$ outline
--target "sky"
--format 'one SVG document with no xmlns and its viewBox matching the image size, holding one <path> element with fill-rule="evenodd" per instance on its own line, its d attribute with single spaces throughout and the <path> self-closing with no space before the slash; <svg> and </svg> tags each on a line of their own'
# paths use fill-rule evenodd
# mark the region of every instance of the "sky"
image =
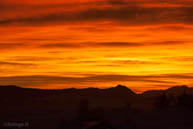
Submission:
<svg viewBox="0 0 193 129">
<path fill-rule="evenodd" d="M 31 1 L 23 0 L 0 0 L 0 35 L 0 85 L 16 85 L 28 88 L 55 89 L 69 88 L 73 87 L 78 88 L 96 87 L 101 88 L 105 88 L 122 84 L 127 86 L 137 92 L 153 89 L 165 89 L 172 86 L 179 85 L 187 85 L 192 86 L 193 72 L 193 14 L 193 0 L 177 0 L 173 1 L 169 0 L 73 0 L 69 1 L 63 0 L 35 0 Z"/>
</svg>

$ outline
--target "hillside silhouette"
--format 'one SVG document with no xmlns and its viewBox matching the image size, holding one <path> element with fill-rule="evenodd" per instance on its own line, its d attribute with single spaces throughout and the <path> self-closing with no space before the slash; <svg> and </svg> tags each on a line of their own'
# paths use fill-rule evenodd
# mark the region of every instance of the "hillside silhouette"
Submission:
<svg viewBox="0 0 193 129">
<path fill-rule="evenodd" d="M 192 119 L 193 121 L 193 88 L 185 86 L 177 86 L 164 90 L 154 90 L 146 91 L 140 94 L 137 94 L 127 87 L 122 85 L 105 89 L 91 88 L 80 89 L 72 88 L 68 89 L 48 90 L 24 88 L 17 86 L 9 85 L 11 86 L 0 86 L 0 129 L 13 129 L 17 128 L 36 129 L 193 129 Z M 18 127 L 19 123 L 21 127 Z"/>
</svg>

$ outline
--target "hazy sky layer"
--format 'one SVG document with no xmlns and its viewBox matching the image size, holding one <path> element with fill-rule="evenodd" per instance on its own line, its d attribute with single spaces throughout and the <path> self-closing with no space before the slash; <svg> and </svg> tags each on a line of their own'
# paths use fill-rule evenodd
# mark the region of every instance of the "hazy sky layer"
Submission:
<svg viewBox="0 0 193 129">
<path fill-rule="evenodd" d="M 12 84 L 26 87 L 45 88 L 66 88 L 75 87 L 79 88 L 92 87 L 98 87 L 103 88 L 113 86 L 119 84 L 123 84 L 137 91 L 143 91 L 149 89 L 161 89 L 176 85 L 186 84 L 192 86 L 193 72 L 193 14 L 193 0 L 177 0 L 173 1 L 169 0 L 73 0 L 69 1 L 63 0 L 35 0 L 31 1 L 23 0 L 1 0 L 0 3 L 0 64 L 0 84 L 5 85 Z"/>
</svg>

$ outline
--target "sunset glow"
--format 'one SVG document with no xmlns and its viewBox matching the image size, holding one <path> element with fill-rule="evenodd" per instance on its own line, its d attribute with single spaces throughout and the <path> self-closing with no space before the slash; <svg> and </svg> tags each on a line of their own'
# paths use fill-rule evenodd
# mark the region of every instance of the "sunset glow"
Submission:
<svg viewBox="0 0 193 129">
<path fill-rule="evenodd" d="M 78 88 L 93 87 L 103 88 L 113 86 L 120 84 L 126 85 L 135 91 L 140 92 L 149 89 L 164 89 L 176 85 L 187 85 L 192 86 L 193 72 L 193 17 L 192 13 L 193 9 L 193 0 L 176 0 L 175 2 L 170 0 L 89 0 L 74 0 L 70 1 L 62 0 L 35 0 L 31 1 L 23 0 L 0 0 L 0 52 L 0 85 L 18 85 L 24 87 L 49 89 L 68 88 L 74 87 Z"/>
</svg>

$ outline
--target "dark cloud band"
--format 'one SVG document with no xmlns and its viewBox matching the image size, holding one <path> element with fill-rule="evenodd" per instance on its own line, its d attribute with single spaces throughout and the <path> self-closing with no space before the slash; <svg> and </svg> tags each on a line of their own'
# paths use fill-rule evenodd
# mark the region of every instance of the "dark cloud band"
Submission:
<svg viewBox="0 0 193 129">
<path fill-rule="evenodd" d="M 1 26 L 6 25 L 37 25 L 58 24 L 71 24 L 72 22 L 76 23 L 85 22 L 93 22 L 106 21 L 110 21 L 127 25 L 136 25 L 169 24 L 174 24 L 179 23 L 188 24 L 192 24 L 193 20 L 192 11 L 193 11 L 193 7 L 147 7 L 139 6 L 138 4 L 134 5 L 132 5 L 126 4 L 123 8 L 122 6 L 116 7 L 107 7 L 103 8 L 99 7 L 89 8 L 82 10 L 76 10 L 71 12 L 67 12 L 60 8 L 58 9 L 61 11 L 56 11 L 48 13 L 42 13 L 41 10 L 32 15 L 29 14 L 28 16 L 19 15 L 16 17 L 1 17 L 0 24 Z M 117 2 L 113 2 L 115 5 L 115 3 L 119 4 Z M 13 12 L 12 16 L 15 13 Z"/>
</svg>

